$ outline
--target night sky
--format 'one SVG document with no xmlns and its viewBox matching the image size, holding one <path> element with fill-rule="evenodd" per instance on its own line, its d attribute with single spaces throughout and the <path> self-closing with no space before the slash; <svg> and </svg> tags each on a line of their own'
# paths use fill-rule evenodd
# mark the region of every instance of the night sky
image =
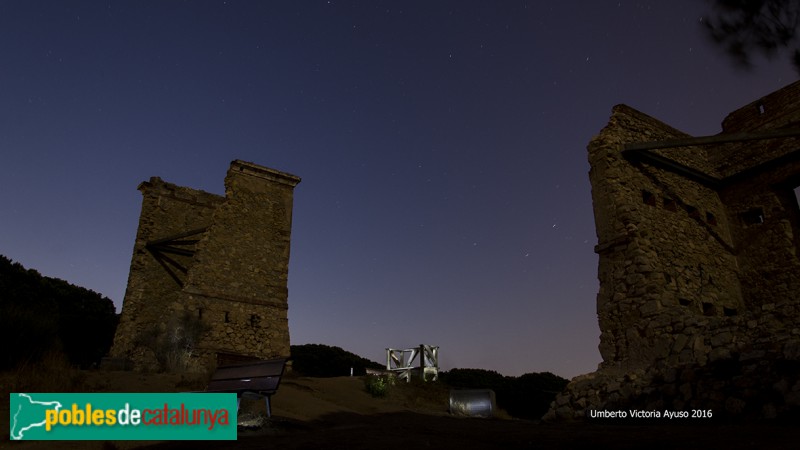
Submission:
<svg viewBox="0 0 800 450">
<path fill-rule="evenodd" d="M 319 343 L 339 346 L 376 361 L 385 361 L 385 348 L 438 344 L 442 368 L 465 367 L 493 369 L 509 376 L 547 370 L 567 378 L 594 370 L 600 361 L 595 299 L 598 288 L 596 245 L 586 149 L 587 142 L 606 124 L 612 106 L 623 102 L 693 135 L 714 135 L 729 112 L 797 79 L 788 60 L 763 61 L 751 73 L 738 70 L 705 36 L 700 18 L 709 8 L 705 1 L 252 1 L 64 1 L 0 0 L 0 253 L 42 273 L 103 293 L 121 307 L 141 205 L 137 184 L 157 175 L 166 181 L 219 194 L 230 160 L 243 159 L 303 177 L 295 192 L 289 288 L 289 320 L 292 344 Z"/>
</svg>

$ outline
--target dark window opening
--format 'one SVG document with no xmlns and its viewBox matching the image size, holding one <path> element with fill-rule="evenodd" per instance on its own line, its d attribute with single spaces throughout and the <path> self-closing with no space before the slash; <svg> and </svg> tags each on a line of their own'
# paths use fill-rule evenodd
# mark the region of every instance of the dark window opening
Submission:
<svg viewBox="0 0 800 450">
<path fill-rule="evenodd" d="M 682 306 L 690 306 L 692 303 L 692 301 L 688 299 L 682 298 L 679 299 L 679 304 Z"/>
<path fill-rule="evenodd" d="M 642 190 L 642 199 L 644 204 L 651 206 L 655 206 L 656 204 L 656 198 L 654 194 L 648 191 L 644 190 Z"/>
<path fill-rule="evenodd" d="M 664 206 L 664 209 L 674 212 L 677 211 L 677 206 L 676 201 L 670 198 L 664 198 L 663 202 Z"/>
<path fill-rule="evenodd" d="M 694 219 L 700 219 L 700 214 L 696 207 L 686 205 L 686 210 L 689 216 Z"/>
<path fill-rule="evenodd" d="M 725 316 L 735 316 L 737 315 L 737 311 L 735 308 L 731 308 L 723 307 L 723 312 Z"/>
<path fill-rule="evenodd" d="M 664 275 L 665 281 L 666 283 L 670 283 L 672 282 L 672 278 L 671 275 L 665 273 Z"/>
<path fill-rule="evenodd" d="M 717 225 L 717 220 L 714 214 L 710 212 L 706 212 L 706 222 L 711 225 Z"/>
<path fill-rule="evenodd" d="M 229 313 L 230 312 L 226 311 L 224 313 L 224 321 L 225 323 L 229 323 L 230 322 L 230 318 Z"/>
<path fill-rule="evenodd" d="M 740 213 L 740 216 L 743 222 L 747 225 L 756 225 L 764 223 L 765 219 L 764 214 L 762 208 L 752 208 L 747 211 Z"/>
<path fill-rule="evenodd" d="M 711 303 L 704 302 L 702 305 L 703 310 L 703 314 L 706 316 L 712 316 L 716 315 L 716 307 Z"/>
<path fill-rule="evenodd" d="M 252 327 L 256 327 L 259 325 L 260 319 L 258 315 L 254 314 L 253 313 L 250 317 L 250 324 Z"/>
<path fill-rule="evenodd" d="M 203 315 L 203 310 L 202 308 L 198 308 L 198 319 L 202 319 Z"/>
</svg>

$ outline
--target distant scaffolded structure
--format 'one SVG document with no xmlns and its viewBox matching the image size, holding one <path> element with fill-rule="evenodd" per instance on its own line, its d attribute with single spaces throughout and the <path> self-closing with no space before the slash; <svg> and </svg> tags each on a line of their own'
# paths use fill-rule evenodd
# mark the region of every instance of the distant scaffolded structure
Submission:
<svg viewBox="0 0 800 450">
<path fill-rule="evenodd" d="M 397 349 L 387 348 L 387 357 L 386 370 L 396 375 L 396 377 L 410 381 L 413 373 L 416 373 L 424 381 L 434 381 L 438 380 L 438 351 L 439 347 L 422 344 L 415 348 L 405 349 Z"/>
</svg>

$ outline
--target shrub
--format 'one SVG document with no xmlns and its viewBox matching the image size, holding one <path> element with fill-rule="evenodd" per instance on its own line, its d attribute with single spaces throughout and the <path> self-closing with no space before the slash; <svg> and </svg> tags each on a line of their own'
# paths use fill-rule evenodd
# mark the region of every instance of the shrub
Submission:
<svg viewBox="0 0 800 450">
<path fill-rule="evenodd" d="M 208 332 L 209 326 L 186 310 L 180 317 L 168 324 L 165 330 L 160 330 L 157 326 L 153 326 L 138 335 L 135 346 L 142 346 L 152 351 L 159 366 L 159 370 L 169 372 L 184 372 L 189 369 L 194 350 L 198 342 L 204 334 Z"/>
<path fill-rule="evenodd" d="M 390 387 L 393 383 L 393 377 L 391 380 L 389 376 L 378 376 L 370 375 L 365 378 L 365 387 L 368 393 L 369 393 L 374 397 L 384 397 L 388 394 Z"/>
<path fill-rule="evenodd" d="M 550 404 L 558 393 L 566 387 L 568 380 L 548 372 L 541 373 L 528 373 L 512 379 L 509 385 L 509 390 L 503 393 L 503 406 L 509 414 L 515 417 L 529 419 L 539 419 L 548 411 Z"/>
<path fill-rule="evenodd" d="M 53 349 L 46 352 L 34 362 L 19 364 L 14 370 L 8 392 L 81 392 L 85 386 L 86 374 L 70 365 L 67 355 L 59 349 Z"/>
</svg>

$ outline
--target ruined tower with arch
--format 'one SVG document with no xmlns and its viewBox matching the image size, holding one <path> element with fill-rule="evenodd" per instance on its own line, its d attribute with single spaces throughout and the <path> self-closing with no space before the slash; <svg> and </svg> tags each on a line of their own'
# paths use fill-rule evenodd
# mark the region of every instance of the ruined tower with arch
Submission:
<svg viewBox="0 0 800 450">
<path fill-rule="evenodd" d="M 225 178 L 225 195 L 221 196 L 169 183 L 155 177 L 138 185 L 143 197 L 140 219 L 120 321 L 107 365 L 132 367 L 137 370 L 166 370 L 173 369 L 201 371 L 220 365 L 245 360 L 289 356 L 288 299 L 287 285 L 294 187 L 301 181 L 297 176 L 236 159 L 232 162 Z"/>
</svg>

